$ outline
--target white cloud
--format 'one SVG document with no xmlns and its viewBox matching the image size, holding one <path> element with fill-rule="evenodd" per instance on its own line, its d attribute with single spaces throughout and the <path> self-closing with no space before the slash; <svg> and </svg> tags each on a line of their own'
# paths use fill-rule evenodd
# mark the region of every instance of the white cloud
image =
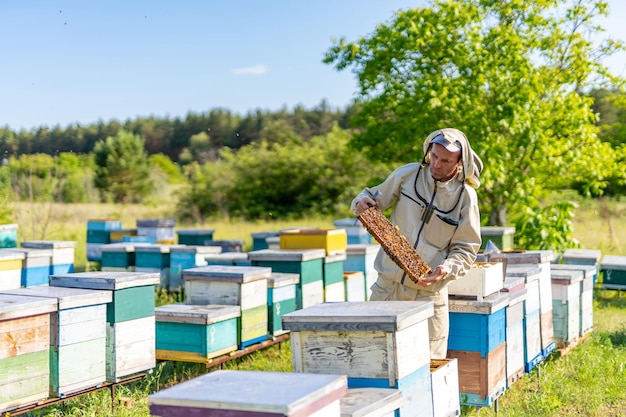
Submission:
<svg viewBox="0 0 626 417">
<path fill-rule="evenodd" d="M 268 72 L 269 72 L 269 68 L 265 65 L 260 64 L 252 67 L 240 68 L 236 68 L 232 70 L 232 73 L 236 75 L 262 75 Z"/>
</svg>

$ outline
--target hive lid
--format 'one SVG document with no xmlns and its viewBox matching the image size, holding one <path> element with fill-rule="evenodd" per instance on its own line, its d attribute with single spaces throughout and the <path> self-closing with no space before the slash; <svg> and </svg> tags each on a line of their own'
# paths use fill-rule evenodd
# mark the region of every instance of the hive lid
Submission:
<svg viewBox="0 0 626 417">
<path fill-rule="evenodd" d="M 139 272 L 117 271 L 95 271 L 91 272 L 82 272 L 54 275 L 50 275 L 50 285 L 64 287 L 111 290 L 117 290 L 139 286 L 154 285 L 159 285 L 161 280 L 161 276 L 160 272 Z"/>
<path fill-rule="evenodd" d="M 626 256 L 607 255 L 602 258 L 601 265 L 601 269 L 616 270 L 626 270 Z"/>
<path fill-rule="evenodd" d="M 215 305 L 211 304 L 205 305 L 196 305 L 180 303 L 172 303 L 174 304 L 163 305 L 155 308 L 155 320 L 161 322 L 180 322 L 194 324 L 206 325 L 241 316 L 241 307 L 228 305 Z"/>
<path fill-rule="evenodd" d="M 327 252 L 323 249 L 263 249 L 255 251 L 248 252 L 248 256 L 251 261 L 298 261 L 302 262 L 307 261 L 324 258 Z"/>
<path fill-rule="evenodd" d="M 266 279 L 271 276 L 272 269 L 268 267 L 242 266 L 229 265 L 209 265 L 185 269 L 181 271 L 183 280 L 203 280 L 216 281 L 237 282 L 242 283 L 249 282 L 261 279 Z"/>
<path fill-rule="evenodd" d="M 367 302 L 343 302 L 323 303 L 292 312 L 282 316 L 283 329 L 295 331 L 324 329 L 329 330 L 364 331 L 376 330 L 389 331 L 398 331 L 420 322 L 434 315 L 434 303 L 430 301 L 407 301 Z"/>
<path fill-rule="evenodd" d="M 58 287 L 43 285 L 30 287 L 22 288 L 11 290 L 5 290 L 1 293 L 23 296 L 51 298 L 57 300 L 59 310 L 88 306 L 92 305 L 109 303 L 113 300 L 111 291 L 86 289 L 78 288 Z"/>
<path fill-rule="evenodd" d="M 8 320 L 49 313 L 57 311 L 57 301 L 51 298 L 24 296 L 2 293 L 0 293 L 0 321 Z"/>
<path fill-rule="evenodd" d="M 50 249 L 71 248 L 75 248 L 77 241 L 58 241 L 36 240 L 32 240 L 30 241 L 22 241 L 21 246 L 25 248 Z"/>
</svg>

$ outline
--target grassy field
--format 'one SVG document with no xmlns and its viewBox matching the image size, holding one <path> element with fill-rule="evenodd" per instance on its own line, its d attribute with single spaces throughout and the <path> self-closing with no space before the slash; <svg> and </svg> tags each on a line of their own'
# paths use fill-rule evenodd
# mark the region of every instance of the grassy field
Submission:
<svg viewBox="0 0 626 417">
<path fill-rule="evenodd" d="M 513 385 L 499 400 L 497 414 L 495 408 L 462 407 L 462 416 L 573 416 L 626 416 L 626 341 L 626 296 L 613 291 L 596 291 L 594 303 L 594 330 L 588 338 L 565 356 L 555 355 Z M 88 219 L 107 218 L 122 220 L 125 228 L 133 228 L 137 219 L 173 217 L 169 207 L 157 207 L 98 205 L 70 206 L 63 205 L 35 206 L 24 204 L 17 207 L 20 240 L 42 239 L 77 240 L 76 257 L 76 268 L 81 271 L 90 267 L 85 261 L 86 223 Z M 152 374 L 140 381 L 117 387 L 113 412 L 109 390 L 96 392 L 27 414 L 33 416 L 42 416 L 149 417 L 147 398 L 150 393 L 209 371 L 204 365 L 183 363 L 161 362 Z M 603 254 L 626 255 L 625 246 L 620 237 L 626 236 L 626 203 L 614 201 L 601 202 L 579 201 L 574 228 L 575 236 L 586 249 L 601 249 Z M 178 225 L 182 227 L 200 227 L 215 229 L 214 239 L 240 239 L 245 241 L 244 250 L 252 249 L 251 233 L 297 226 L 332 227 L 332 219 L 312 219 L 305 222 L 263 222 L 253 223 L 224 220 L 202 225 Z M 225 369 L 248 369 L 282 371 L 292 371 L 290 345 L 286 342 L 223 364 Z M 158 303 L 171 302 L 165 297 L 158 297 Z"/>
</svg>

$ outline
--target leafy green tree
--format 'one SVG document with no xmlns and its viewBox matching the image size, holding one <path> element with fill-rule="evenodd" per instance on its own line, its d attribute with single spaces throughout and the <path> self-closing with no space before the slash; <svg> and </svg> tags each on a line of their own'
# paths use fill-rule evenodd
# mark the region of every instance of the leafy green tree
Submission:
<svg viewBox="0 0 626 417">
<path fill-rule="evenodd" d="M 105 198 L 110 197 L 115 203 L 135 203 L 140 202 L 151 192 L 153 185 L 150 175 L 150 167 L 143 139 L 124 130 L 119 130 L 115 136 L 108 136 L 106 140 L 97 142 L 94 148 L 94 161 L 96 166 L 95 171 L 94 184 Z"/>
<path fill-rule="evenodd" d="M 351 142 L 352 147 L 365 150 L 372 160 L 403 161 L 421 156 L 422 139 L 435 128 L 450 126 L 462 129 L 485 164 L 479 196 L 484 224 L 507 225 L 507 211 L 511 211 L 513 223 L 524 221 L 523 207 L 541 210 L 538 202 L 542 189 L 562 187 L 565 178 L 585 179 L 588 189 L 600 189 L 613 174 L 614 160 L 609 148 L 600 146 L 590 97 L 580 94 L 595 83 L 621 85 L 621 80 L 613 76 L 602 64 L 601 58 L 623 49 L 622 43 L 607 40 L 596 46 L 590 39 L 602 30 L 594 24 L 595 17 L 609 13 L 606 2 L 590 0 L 540 0 L 531 2 L 480 0 L 434 1 L 430 7 L 401 11 L 366 37 L 350 42 L 345 39 L 336 40 L 325 56 L 325 62 L 334 64 L 339 71 L 350 67 L 358 78 L 361 110 L 354 118 L 354 123 L 365 128 Z M 569 210 L 555 210 L 566 217 Z"/>
</svg>

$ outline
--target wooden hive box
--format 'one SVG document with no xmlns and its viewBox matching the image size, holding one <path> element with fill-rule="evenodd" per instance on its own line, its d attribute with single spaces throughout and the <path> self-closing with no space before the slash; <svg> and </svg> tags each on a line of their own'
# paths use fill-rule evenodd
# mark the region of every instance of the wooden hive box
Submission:
<svg viewBox="0 0 626 417">
<path fill-rule="evenodd" d="M 421 415 L 430 415 L 431 410 L 430 369 L 430 349 L 428 337 L 428 318 L 433 315 L 433 303 L 424 301 L 396 301 L 392 302 L 349 302 L 325 303 L 295 311 L 283 316 L 283 328 L 291 332 L 290 337 L 294 372 L 328 374 L 344 374 L 348 376 L 348 387 L 353 388 L 375 387 L 399 389 L 403 393 L 404 401 L 399 414 L 403 416 L 414 415 L 417 411 Z"/>
<path fill-rule="evenodd" d="M 136 219 L 137 235 L 142 236 L 149 236 L 154 238 L 157 244 L 174 244 L 175 242 L 174 229 L 176 225 L 176 221 L 173 219 Z"/>
<path fill-rule="evenodd" d="M 114 219 L 91 219 L 87 221 L 86 245 L 87 243 L 87 261 L 101 261 L 101 256 L 100 245 L 111 243 L 110 235 L 112 231 L 122 229 L 122 222 Z"/>
<path fill-rule="evenodd" d="M 449 314 L 450 326 L 448 342 L 448 349 L 452 350 L 478 352 L 482 358 L 506 341 L 506 307 L 509 302 L 508 295 L 504 293 L 496 293 L 484 298 L 480 301 L 467 299 L 449 299 Z"/>
<path fill-rule="evenodd" d="M 121 229 L 111 230 L 109 236 L 111 244 L 112 243 L 119 243 L 123 242 L 125 237 L 132 237 L 137 236 L 137 229 L 135 228 L 130 229 L 126 228 Z"/>
<path fill-rule="evenodd" d="M 365 282 L 365 278 L 363 272 L 359 271 L 345 271 L 343 275 L 344 280 L 345 294 L 345 301 L 366 301 Z"/>
<path fill-rule="evenodd" d="M 506 251 L 514 249 L 514 241 L 515 227 L 509 226 L 504 227 L 494 226 L 481 226 L 481 244 L 480 249 L 484 249 L 490 239 L 501 251 Z"/>
<path fill-rule="evenodd" d="M 154 273 L 160 273 L 160 281 L 159 285 L 163 288 L 169 288 L 171 256 L 171 250 L 174 245 L 168 244 L 148 244 L 144 245 L 137 245 L 135 251 L 135 272 Z"/>
<path fill-rule="evenodd" d="M 208 265 L 217 265 L 240 266 L 252 266 L 252 262 L 248 259 L 248 253 L 244 252 L 225 252 L 223 253 L 208 254 L 204 257 Z"/>
<path fill-rule="evenodd" d="M 238 321 L 242 313 L 238 306 L 218 305 L 192 305 L 179 303 L 157 306 L 155 310 L 156 328 L 156 359 L 164 360 L 211 364 L 211 359 L 237 350 L 238 342 Z"/>
<path fill-rule="evenodd" d="M 485 297 L 498 292 L 503 287 L 504 275 L 502 263 L 496 262 L 491 263 L 481 262 L 475 262 L 464 276 L 450 282 L 448 286 L 448 291 L 449 295 L 458 296 L 466 296 L 474 298 L 480 301 Z"/>
<path fill-rule="evenodd" d="M 23 261 L 25 257 L 24 253 L 2 249 L 0 252 L 0 290 L 21 288 L 21 278 Z"/>
<path fill-rule="evenodd" d="M 323 274 L 324 296 L 324 302 L 341 302 L 346 301 L 345 295 L 344 272 L 344 262 L 346 258 L 345 252 L 332 255 L 325 255 L 323 263 Z"/>
<path fill-rule="evenodd" d="M 267 280 L 268 290 L 267 304 L 268 306 L 268 319 L 269 335 L 277 336 L 288 332 L 282 328 L 282 316 L 297 310 L 296 289 L 300 279 L 299 274 L 287 273 L 273 272 Z"/>
<path fill-rule="evenodd" d="M 580 295 L 581 283 L 584 277 L 583 271 L 579 270 L 574 270 L 552 269 L 553 318 L 554 334 L 556 342 L 559 347 L 565 347 L 578 341 L 580 334 Z"/>
<path fill-rule="evenodd" d="M 160 278 L 159 273 L 125 272 L 115 272 L 97 271 L 55 275 L 50 276 L 50 285 L 62 287 L 107 290 L 112 292 L 112 301 L 107 306 L 107 345 L 106 350 L 107 382 L 118 382 L 131 375 L 152 370 L 156 366 L 155 351 L 155 286 L 159 284 Z"/>
<path fill-rule="evenodd" d="M 525 372 L 524 351 L 524 307 L 527 294 L 527 290 L 524 285 L 522 278 L 508 278 L 505 282 L 503 291 L 509 295 L 509 303 L 506 309 L 506 366 L 507 388 L 522 377 Z M 513 291 L 507 291 L 512 288 L 516 290 Z M 520 281 L 522 285 L 520 289 L 519 285 Z"/>
<path fill-rule="evenodd" d="M 268 238 L 279 238 L 280 234 L 280 231 L 262 231 L 260 232 L 251 233 L 251 235 L 253 244 L 252 249 L 254 251 L 271 248 L 268 241 Z"/>
<path fill-rule="evenodd" d="M 341 417 L 395 417 L 400 410 L 403 400 L 402 394 L 398 389 L 386 388 L 349 388 L 346 394 L 340 400 Z"/>
<path fill-rule="evenodd" d="M 336 228 L 341 229 L 345 229 L 347 236 L 347 245 L 356 244 L 372 244 L 372 236 L 357 218 L 345 218 L 343 219 L 335 220 L 333 223 Z"/>
<path fill-rule="evenodd" d="M 175 231 L 178 237 L 176 242 L 182 245 L 203 246 L 206 240 L 213 240 L 214 229 L 184 229 Z"/>
<path fill-rule="evenodd" d="M 9 249 L 1 249 L 4 251 L 12 251 L 25 254 L 22 264 L 21 277 L 21 286 L 28 287 L 42 285 L 48 285 L 48 280 L 49 276 L 52 251 L 48 249 L 18 248 L 13 248 Z"/>
<path fill-rule="evenodd" d="M 580 283 L 580 331 L 579 333 L 581 337 L 589 333 L 593 330 L 593 292 L 595 285 L 595 280 L 597 275 L 598 269 L 597 265 L 589 264 L 578 264 L 573 263 L 569 264 L 553 264 L 551 269 L 580 270 L 583 272 L 583 279 Z"/>
<path fill-rule="evenodd" d="M 52 250 L 49 275 L 58 274 L 70 273 L 74 272 L 76 241 L 63 241 L 41 240 L 32 240 L 30 241 L 22 241 L 21 246 L 25 248 L 44 249 Z"/>
<path fill-rule="evenodd" d="M 101 251 L 101 271 L 135 271 L 135 244 L 131 243 L 112 243 L 101 245 L 100 249 Z"/>
<path fill-rule="evenodd" d="M 323 259 L 326 255 L 324 250 L 320 249 L 265 249 L 263 250 L 248 252 L 248 257 L 254 266 L 269 267 L 274 272 L 295 273 L 300 275 L 300 281 L 296 288 L 296 292 L 297 309 L 301 309 L 322 303 L 324 299 L 323 272 Z"/>
<path fill-rule="evenodd" d="M 481 357 L 479 352 L 448 350 L 448 358 L 454 358 L 458 359 L 460 401 L 462 405 L 477 406 L 490 406 L 506 391 L 506 341 L 490 352 L 485 357 Z"/>
<path fill-rule="evenodd" d="M 182 271 L 185 269 L 203 266 L 207 265 L 206 255 L 221 253 L 222 248 L 214 246 L 182 245 L 173 245 L 170 249 L 169 284 L 169 289 L 173 291 L 180 291 L 184 285 L 182 278 Z"/>
<path fill-rule="evenodd" d="M 442 359 L 440 360 L 431 360 L 430 365 L 430 375 L 432 391 L 433 417 L 443 417 L 460 416 L 460 411 L 459 375 L 458 366 L 458 361 L 455 359 Z"/>
<path fill-rule="evenodd" d="M 346 251 L 346 259 L 344 262 L 344 271 L 359 271 L 363 272 L 365 281 L 365 292 L 366 300 L 369 300 L 371 295 L 371 287 L 376 281 L 378 277 L 378 273 L 374 266 L 374 263 L 379 250 L 382 248 L 377 244 L 349 244 Z"/>
<path fill-rule="evenodd" d="M 238 347 L 242 348 L 266 340 L 268 336 L 268 321 L 267 280 L 271 275 L 272 269 L 264 267 L 250 267 L 211 265 L 183 270 L 182 275 L 185 285 L 186 304 L 210 304 L 239 306 L 241 311 Z"/>
<path fill-rule="evenodd" d="M 4 414 L 18 407 L 36 403 L 49 397 L 50 365 L 50 315 L 58 309 L 56 300 L 39 297 L 18 296 L 0 293 L 0 413 Z"/>
<path fill-rule="evenodd" d="M 626 256 L 607 255 L 603 257 L 599 267 L 602 274 L 602 287 L 605 289 L 612 289 L 619 290 L 626 289 Z"/>
<path fill-rule="evenodd" d="M 98 386 L 106 381 L 106 316 L 107 304 L 112 301 L 111 291 L 82 289 L 46 286 L 36 287 L 23 288 L 4 293 L 16 295 L 51 299 L 57 302 L 57 310 L 52 313 L 50 323 L 50 396 L 62 398 L 73 393 Z"/>
<path fill-rule="evenodd" d="M 281 230 L 279 238 L 280 249 L 324 249 L 327 255 L 345 253 L 347 245 L 347 234 L 345 229 L 290 229 L 290 230 Z"/>
<path fill-rule="evenodd" d="M 208 240 L 204 241 L 204 246 L 211 246 L 220 247 L 222 252 L 242 252 L 244 244 L 245 244 L 244 240 L 236 239 L 222 239 L 218 240 Z"/>
<path fill-rule="evenodd" d="M 148 399 L 150 415 L 162 417 L 178 417 L 183 416 L 206 417 L 216 416 L 241 417 L 340 417 L 340 399 L 347 394 L 346 376 L 336 375 L 321 375 L 278 372 L 231 370 L 218 370 L 184 382 L 150 395 Z"/>
<path fill-rule="evenodd" d="M 587 265 L 597 266 L 600 261 L 602 254 L 601 250 L 591 249 L 585 249 L 571 248 L 565 250 L 562 255 L 561 258 L 564 264 Z"/>
<path fill-rule="evenodd" d="M 17 247 L 17 234 L 18 224 L 4 224 L 0 226 L 0 248 L 13 248 Z"/>
<path fill-rule="evenodd" d="M 544 353 L 542 347 L 541 304 L 539 291 L 539 279 L 541 275 L 541 271 L 537 265 L 529 264 L 515 264 L 511 265 L 507 265 L 506 275 L 506 279 L 522 278 L 525 282 L 526 294 L 526 298 L 524 302 L 524 319 L 523 323 L 524 333 L 524 355 L 525 371 L 530 372 L 533 368 L 544 360 Z"/>
</svg>

